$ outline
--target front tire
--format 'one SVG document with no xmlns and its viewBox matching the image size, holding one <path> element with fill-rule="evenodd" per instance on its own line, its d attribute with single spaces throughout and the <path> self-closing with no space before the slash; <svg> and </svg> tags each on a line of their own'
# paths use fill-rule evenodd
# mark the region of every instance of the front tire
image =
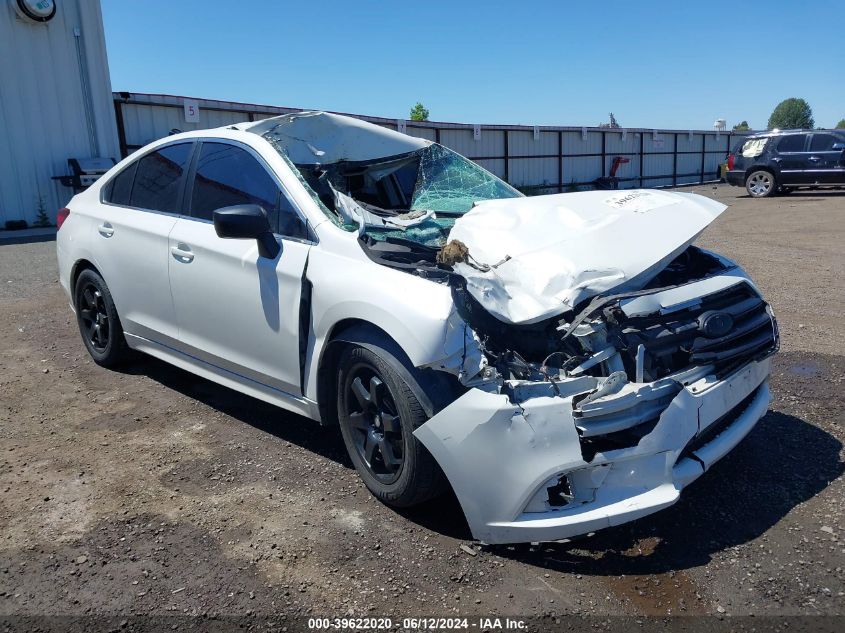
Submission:
<svg viewBox="0 0 845 633">
<path fill-rule="evenodd" d="M 760 198 L 771 196 L 777 190 L 777 186 L 774 175 L 770 172 L 765 170 L 758 170 L 750 173 L 746 180 L 746 190 L 751 197 Z"/>
<path fill-rule="evenodd" d="M 74 301 L 79 329 L 85 346 L 95 363 L 104 367 L 114 367 L 126 361 L 129 356 L 129 351 L 118 315 L 110 292 L 105 282 L 95 270 L 87 269 L 81 272 L 75 284 Z"/>
<path fill-rule="evenodd" d="M 445 478 L 433 457 L 413 435 L 413 431 L 427 421 L 427 416 L 410 386 L 382 357 L 368 347 L 352 345 L 345 348 L 338 361 L 337 406 L 338 420 L 343 439 L 353 464 L 367 487 L 379 499 L 390 506 L 405 507 L 416 505 L 441 494 L 445 487 Z"/>
</svg>

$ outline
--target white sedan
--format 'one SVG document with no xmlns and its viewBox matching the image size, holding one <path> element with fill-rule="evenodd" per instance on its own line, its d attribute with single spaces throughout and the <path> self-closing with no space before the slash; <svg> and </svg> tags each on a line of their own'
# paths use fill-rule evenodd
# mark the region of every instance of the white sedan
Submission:
<svg viewBox="0 0 845 633">
<path fill-rule="evenodd" d="M 325 424 L 338 424 L 354 465 L 371 493 L 391 505 L 408 506 L 435 497 L 451 484 L 475 537 L 489 543 L 555 540 L 622 523 L 671 505 L 684 488 L 739 442 L 767 410 L 769 359 L 779 343 L 772 310 L 736 263 L 691 245 L 725 206 L 699 195 L 648 190 L 602 191 L 526 197 L 484 169 L 441 145 L 337 114 L 309 112 L 163 138 L 130 155 L 59 212 L 57 247 L 61 283 L 70 298 L 85 346 L 96 362 L 109 368 L 125 360 L 131 349 L 145 352 L 208 379 Z"/>
</svg>

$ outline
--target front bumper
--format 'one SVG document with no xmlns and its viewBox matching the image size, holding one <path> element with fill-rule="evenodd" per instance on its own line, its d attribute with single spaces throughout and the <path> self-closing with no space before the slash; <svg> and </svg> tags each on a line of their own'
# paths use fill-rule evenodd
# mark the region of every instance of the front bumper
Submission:
<svg viewBox="0 0 845 633">
<path fill-rule="evenodd" d="M 768 386 L 769 358 L 747 364 L 726 378 L 706 376 L 681 388 L 659 416 L 654 427 L 633 446 L 596 453 L 586 462 L 582 450 L 573 398 L 592 389 L 587 378 L 557 383 L 557 394 L 550 383 L 535 384 L 522 391 L 524 399 L 472 389 L 417 429 L 415 435 L 435 457 L 449 480 L 461 504 L 474 537 L 488 543 L 536 542 L 562 539 L 630 521 L 674 504 L 683 488 L 696 479 L 741 441 L 766 411 L 771 397 Z M 645 404 L 658 383 L 629 385 L 626 392 L 605 402 L 616 416 L 623 406 L 639 407 Z M 568 504 L 546 502 L 548 489 L 563 477 L 571 487 Z"/>
</svg>

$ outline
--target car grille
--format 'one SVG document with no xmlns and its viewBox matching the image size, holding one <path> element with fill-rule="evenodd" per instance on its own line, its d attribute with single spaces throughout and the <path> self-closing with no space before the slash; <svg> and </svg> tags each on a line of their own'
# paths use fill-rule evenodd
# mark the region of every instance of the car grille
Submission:
<svg viewBox="0 0 845 633">
<path fill-rule="evenodd" d="M 636 372 L 636 356 L 640 344 L 644 349 L 643 380 L 655 380 L 696 366 L 714 365 L 716 375 L 722 375 L 752 359 L 765 356 L 775 351 L 778 344 L 777 324 L 768 306 L 749 284 L 741 283 L 730 288 L 701 298 L 700 302 L 676 312 L 644 317 L 624 318 L 621 322 L 621 348 L 625 350 L 623 357 L 629 377 L 633 380 Z M 713 332 L 707 327 L 714 314 L 718 316 L 715 321 L 728 319 L 733 324 L 722 332 Z"/>
</svg>

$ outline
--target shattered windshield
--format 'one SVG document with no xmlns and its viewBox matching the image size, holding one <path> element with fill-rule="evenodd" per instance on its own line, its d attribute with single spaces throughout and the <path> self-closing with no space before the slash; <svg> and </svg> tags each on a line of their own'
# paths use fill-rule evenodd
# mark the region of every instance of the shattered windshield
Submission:
<svg viewBox="0 0 845 633">
<path fill-rule="evenodd" d="M 517 197 L 521 194 L 504 182 L 466 158 L 440 145 L 434 144 L 419 153 L 419 167 L 411 204 L 411 208 L 444 212 L 463 213 L 469 210 L 476 201 L 482 200 Z"/>
<path fill-rule="evenodd" d="M 334 223 L 348 230 L 358 230 L 377 240 L 402 239 L 437 248 L 445 243 L 456 218 L 470 210 L 477 201 L 522 196 L 518 191 L 478 165 L 441 145 L 431 144 L 410 153 L 364 161 L 341 161 L 329 164 L 296 164 L 294 170 L 320 207 Z M 289 164 L 293 165 L 284 149 L 269 134 L 265 136 Z"/>
</svg>

